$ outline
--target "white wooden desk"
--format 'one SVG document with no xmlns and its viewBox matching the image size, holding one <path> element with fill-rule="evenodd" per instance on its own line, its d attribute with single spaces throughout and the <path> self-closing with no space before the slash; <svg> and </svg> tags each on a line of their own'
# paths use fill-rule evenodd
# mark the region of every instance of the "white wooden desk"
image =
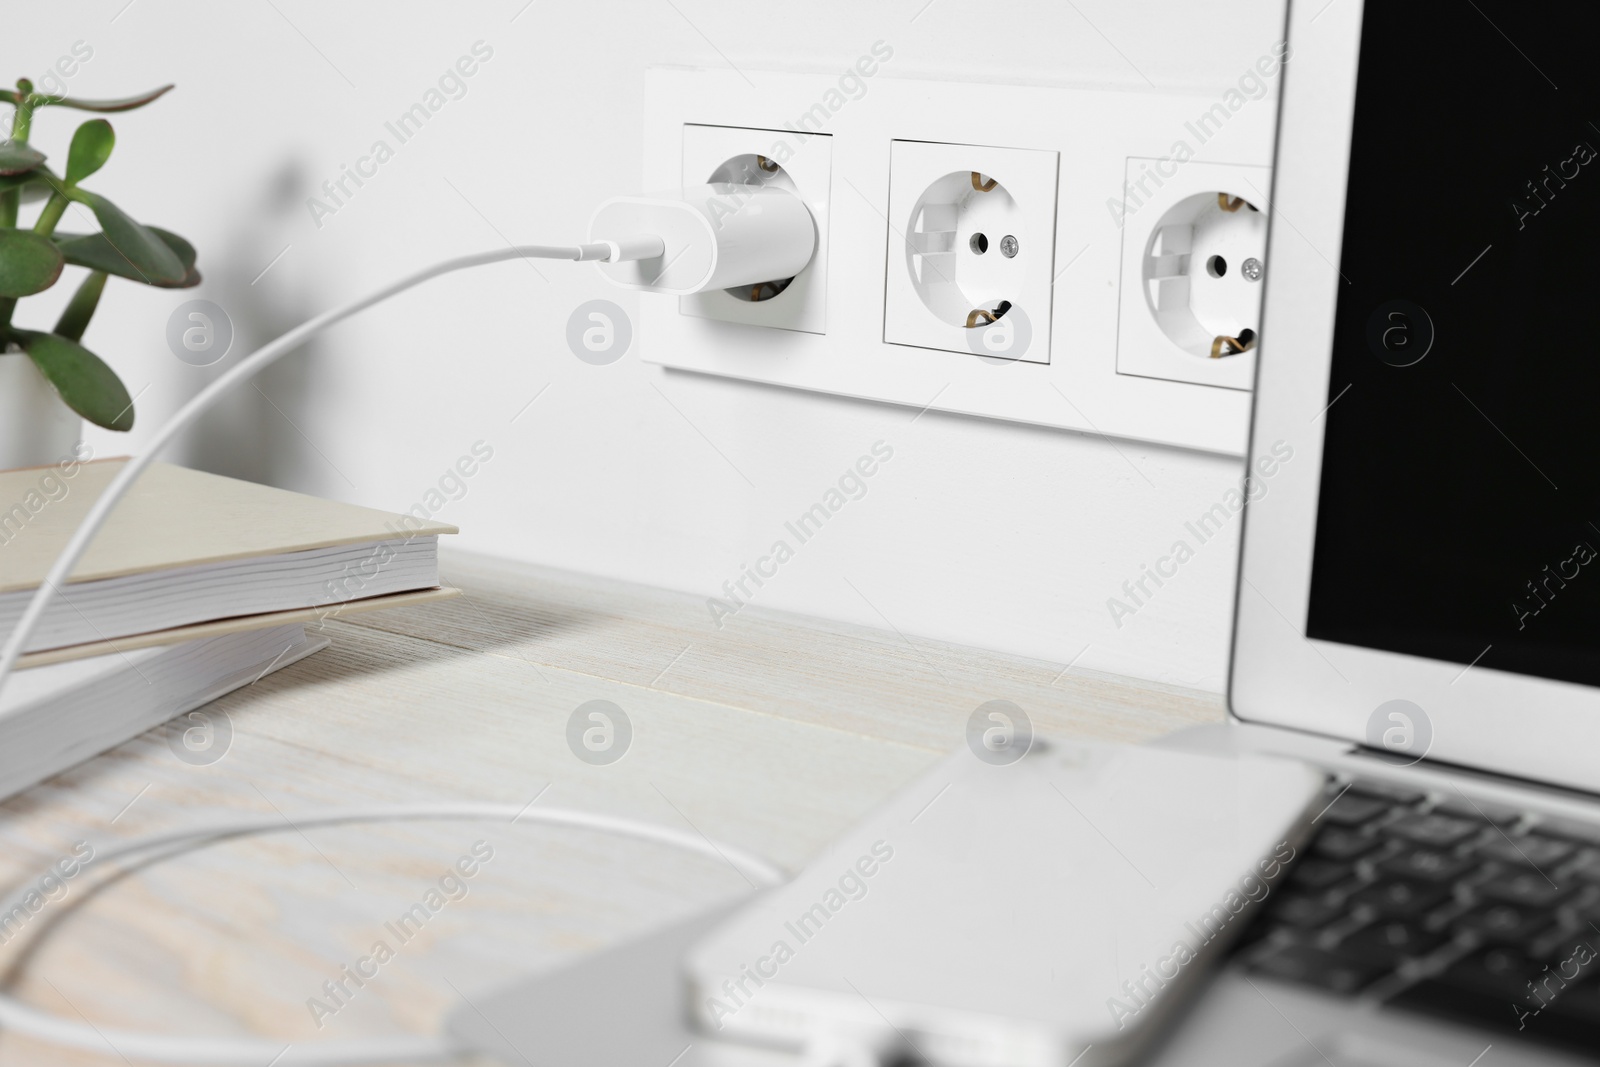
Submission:
<svg viewBox="0 0 1600 1067">
<path fill-rule="evenodd" d="M 1140 740 L 1225 714 L 1217 696 L 1081 672 L 1046 663 L 747 608 L 716 631 L 701 598 L 456 554 L 446 557 L 446 579 L 466 595 L 438 605 L 327 624 L 333 646 L 218 702 L 235 731 L 226 755 L 206 767 L 181 763 L 157 729 L 0 806 L 0 880 L 9 887 L 85 842 L 103 843 L 231 814 L 284 814 L 284 831 L 218 845 L 127 874 L 92 866 L 0 950 L 5 986 L 35 1005 L 119 1028 L 193 1034 L 282 1036 L 285 1041 L 436 1029 L 452 1006 L 519 973 L 560 963 L 749 890 L 733 868 L 656 846 L 527 824 L 449 822 L 294 830 L 291 819 L 329 806 L 452 799 L 573 806 L 687 826 L 797 867 L 885 796 L 965 740 L 966 719 L 981 702 L 1004 697 L 1025 708 L 1039 733 Z M 319 1030 L 307 1004 L 479 840 L 495 850 L 459 899 L 448 904 Z M 581 762 L 567 745 L 568 716 L 589 699 L 612 700 L 631 718 L 634 736 L 625 758 L 604 767 Z M 0 1034 L 0 1065 L 122 1063 L 117 1054 L 75 1055 Z"/>
</svg>

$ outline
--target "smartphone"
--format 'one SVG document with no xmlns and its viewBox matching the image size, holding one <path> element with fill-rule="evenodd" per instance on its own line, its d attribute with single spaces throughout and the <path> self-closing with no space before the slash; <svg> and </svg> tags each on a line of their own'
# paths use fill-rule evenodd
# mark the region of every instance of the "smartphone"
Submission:
<svg viewBox="0 0 1600 1067">
<path fill-rule="evenodd" d="M 902 1045 L 908 1056 L 936 1067 L 1107 1067 L 1130 1059 L 1279 884 L 1307 837 L 1325 775 L 1294 760 L 1254 755 L 1203 755 L 1144 746 L 1036 740 L 1014 760 L 975 738 L 842 837 L 790 883 L 762 894 L 697 941 L 684 957 L 685 997 L 698 1029 L 714 1037 L 793 1051 L 840 1040 Z"/>
</svg>

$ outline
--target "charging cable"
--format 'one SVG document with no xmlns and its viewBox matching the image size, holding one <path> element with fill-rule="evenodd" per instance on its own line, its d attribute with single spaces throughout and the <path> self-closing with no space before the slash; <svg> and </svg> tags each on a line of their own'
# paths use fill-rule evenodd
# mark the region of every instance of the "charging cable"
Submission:
<svg viewBox="0 0 1600 1067">
<path fill-rule="evenodd" d="M 806 266 L 816 246 L 815 225 L 805 204 L 792 194 L 774 187 L 721 183 L 687 188 L 682 194 L 616 198 L 601 205 L 591 222 L 591 243 L 574 246 L 523 245 L 449 259 L 415 272 L 362 297 L 319 314 L 247 356 L 201 390 L 159 428 L 142 453 L 127 462 L 89 510 L 35 592 L 0 653 L 0 690 L 5 684 L 51 599 L 68 583 L 69 576 L 117 503 L 160 451 L 234 386 L 246 381 L 318 333 L 366 309 L 436 277 L 463 269 L 515 259 L 540 258 L 598 262 L 611 280 L 624 287 L 679 295 L 790 278 Z M 623 239 L 593 239 L 597 226 L 635 226 Z"/>
<path fill-rule="evenodd" d="M 302 1045 L 261 1038 L 211 1038 L 162 1035 L 122 1030 L 61 1018 L 0 992 L 0 1029 L 65 1047 L 166 1064 L 229 1067 L 351 1067 L 355 1065 L 445 1060 L 472 1052 L 445 1037 L 408 1036 L 333 1040 Z M 462 819 L 533 822 L 586 829 L 663 844 L 729 863 L 759 886 L 774 886 L 788 880 L 784 871 L 753 853 L 702 836 L 641 821 L 574 810 L 480 803 L 442 803 L 352 808 L 296 816 L 291 822 L 279 815 L 234 820 L 143 837 L 97 850 L 93 863 L 139 857 L 148 863 L 219 841 L 254 834 L 362 822 Z M 25 888 L 0 904 L 0 914 L 8 914 L 19 907 L 32 888 Z"/>
<path fill-rule="evenodd" d="M 905 1067 L 915 1062 L 913 1047 L 901 1032 L 886 1022 L 880 1026 L 867 1028 L 843 1028 L 825 1027 L 809 1040 L 802 1051 L 800 1067 Z"/>
<path fill-rule="evenodd" d="M 7 681 L 50 602 L 68 583 L 70 574 L 126 492 L 164 447 L 228 392 L 325 329 L 431 279 L 463 269 L 516 259 L 537 258 L 596 262 L 614 283 L 628 288 L 678 295 L 790 278 L 806 266 L 816 247 L 815 224 L 803 203 L 790 192 L 767 186 L 719 184 L 686 188 L 682 193 L 617 199 L 602 204 L 591 221 L 589 243 L 572 246 L 516 246 L 444 260 L 311 318 L 239 361 L 196 394 L 156 431 L 142 453 L 128 460 L 86 514 L 36 590 L 0 652 L 0 690 Z M 126 1058 L 168 1063 L 292 1067 L 322 1067 L 450 1058 L 467 1052 L 442 1038 L 408 1037 L 325 1042 L 304 1048 L 264 1039 L 211 1039 L 143 1034 L 70 1022 L 0 993 L 0 1027 L 59 1045 L 118 1054 Z M 347 822 L 453 818 L 526 819 L 637 837 L 724 858 L 771 886 L 786 879 L 778 868 L 737 848 L 644 822 L 568 810 L 532 809 L 520 812 L 501 805 L 458 803 L 345 810 L 299 817 L 293 825 L 303 827 Z M 98 853 L 101 860 L 153 852 L 155 859 L 230 837 L 285 828 L 282 818 L 259 818 L 172 832 L 119 844 Z M 20 894 L 5 902 L 1 915 L 18 906 Z M 597 231 L 625 236 L 596 238 Z"/>
<path fill-rule="evenodd" d="M 109 516 L 137 478 L 169 443 L 235 386 L 251 378 L 322 331 L 389 298 L 442 275 L 477 266 L 516 259 L 537 258 L 576 260 L 599 259 L 610 254 L 610 246 L 604 242 L 569 247 L 517 246 L 449 259 L 415 272 L 366 295 L 322 313 L 293 328 L 234 365 L 203 388 L 158 429 L 141 453 L 129 459 L 88 511 L 34 593 L 0 653 L 0 690 L 4 686 L 50 601 L 68 584 L 69 576 Z"/>
</svg>

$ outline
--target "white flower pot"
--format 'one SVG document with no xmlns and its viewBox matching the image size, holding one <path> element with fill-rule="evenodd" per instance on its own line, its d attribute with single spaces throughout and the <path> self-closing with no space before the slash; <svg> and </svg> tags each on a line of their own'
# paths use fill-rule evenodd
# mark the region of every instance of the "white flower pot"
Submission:
<svg viewBox="0 0 1600 1067">
<path fill-rule="evenodd" d="M 83 420 L 64 403 L 55 389 L 21 350 L 13 347 L 0 354 L 0 469 L 51 465 L 73 454 L 80 440 Z"/>
</svg>

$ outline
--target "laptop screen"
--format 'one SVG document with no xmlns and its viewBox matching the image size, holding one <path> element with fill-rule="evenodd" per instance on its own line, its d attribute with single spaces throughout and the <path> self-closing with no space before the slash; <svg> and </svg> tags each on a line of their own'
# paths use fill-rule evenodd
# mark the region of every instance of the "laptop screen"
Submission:
<svg viewBox="0 0 1600 1067">
<path fill-rule="evenodd" d="M 1471 0 L 1460 4 L 1367 3 L 1364 21 L 1340 275 L 1307 633 L 1313 638 L 1600 686 L 1600 91 L 1600 4 Z"/>
</svg>

